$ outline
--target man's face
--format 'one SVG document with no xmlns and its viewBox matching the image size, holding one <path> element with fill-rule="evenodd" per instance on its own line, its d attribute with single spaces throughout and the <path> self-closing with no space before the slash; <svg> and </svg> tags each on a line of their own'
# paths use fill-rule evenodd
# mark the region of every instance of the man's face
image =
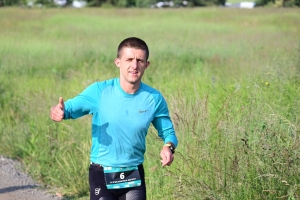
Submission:
<svg viewBox="0 0 300 200">
<path fill-rule="evenodd" d="M 150 63 L 146 59 L 146 51 L 138 49 L 126 47 L 121 50 L 119 58 L 116 58 L 115 61 L 116 66 L 120 68 L 120 80 L 124 82 L 125 83 L 135 84 L 139 84 L 146 68 L 148 67 Z"/>
</svg>

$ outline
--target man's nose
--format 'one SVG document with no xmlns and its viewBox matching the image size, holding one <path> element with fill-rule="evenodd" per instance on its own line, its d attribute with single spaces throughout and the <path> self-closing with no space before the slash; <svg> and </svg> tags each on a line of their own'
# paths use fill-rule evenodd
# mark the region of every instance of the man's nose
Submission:
<svg viewBox="0 0 300 200">
<path fill-rule="evenodd" d="M 138 61 L 134 59 L 132 62 L 132 67 L 137 68 L 138 66 Z"/>
</svg>

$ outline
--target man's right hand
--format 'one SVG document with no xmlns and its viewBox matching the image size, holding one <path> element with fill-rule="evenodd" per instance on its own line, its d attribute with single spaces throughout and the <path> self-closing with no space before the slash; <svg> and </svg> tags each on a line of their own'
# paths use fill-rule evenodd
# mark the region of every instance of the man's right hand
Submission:
<svg viewBox="0 0 300 200">
<path fill-rule="evenodd" d="M 62 97 L 59 98 L 59 103 L 56 105 L 52 107 L 51 106 L 50 113 L 50 117 L 53 121 L 58 122 L 62 121 L 62 120 L 64 116 L 64 102 Z"/>
</svg>

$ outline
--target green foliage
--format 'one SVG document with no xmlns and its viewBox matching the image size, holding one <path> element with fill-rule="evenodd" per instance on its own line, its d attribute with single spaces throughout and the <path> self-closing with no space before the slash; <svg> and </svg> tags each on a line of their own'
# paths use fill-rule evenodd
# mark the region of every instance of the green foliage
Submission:
<svg viewBox="0 0 300 200">
<path fill-rule="evenodd" d="M 0 7 L 1 5 L 4 6 L 8 6 L 19 5 L 23 3 L 24 6 L 24 1 L 22 0 L 1 0 L 0 3 Z"/>
<path fill-rule="evenodd" d="M 119 0 L 116 5 L 117 7 L 124 8 L 128 6 L 127 4 L 127 0 Z"/>
<path fill-rule="evenodd" d="M 54 1 L 42 0 L 36 0 L 35 3 L 35 4 L 39 4 L 47 7 L 55 7 Z"/>
<path fill-rule="evenodd" d="M 93 7 L 99 7 L 103 6 L 107 8 L 108 7 L 119 7 L 123 8 L 127 7 L 131 7 L 148 8 L 158 2 L 160 2 L 160 0 L 86 0 L 88 4 L 88 6 Z M 191 0 L 193 1 L 189 1 L 189 6 L 207 6 L 225 4 L 225 0 Z M 0 0 L 0 7 L 3 6 L 22 5 L 26 5 L 28 1 L 24 0 Z M 43 0 L 37 0 L 33 2 L 36 4 L 41 4 L 48 7 L 53 7 L 55 6 L 53 1 Z M 182 0 L 175 0 L 174 3 L 175 5 L 182 4 Z M 71 0 L 67 2 L 67 5 L 70 5 L 72 1 Z"/>
<path fill-rule="evenodd" d="M 88 6 L 93 7 L 98 7 L 102 6 L 103 2 L 102 0 L 87 0 Z"/>
<path fill-rule="evenodd" d="M 256 6 L 263 6 L 268 4 L 269 3 L 275 3 L 275 0 L 256 0 Z"/>
<path fill-rule="evenodd" d="M 136 7 L 141 7 L 139 8 L 144 7 L 148 7 L 149 9 L 150 5 L 151 5 L 155 3 L 155 0 L 135 0 L 136 4 Z"/>
<path fill-rule="evenodd" d="M 300 5 L 299 0 L 256 0 L 256 6 L 264 6 L 269 5 L 277 7 L 293 7 L 297 6 L 299 7 Z"/>
<path fill-rule="evenodd" d="M 299 83 L 300 71 L 299 42 L 294 39 L 299 37 L 298 10 L 292 9 L 260 9 L 251 11 L 219 9 L 167 9 L 162 12 L 158 10 L 138 9 L 84 9 L 80 10 L 66 9 L 31 9 L 3 9 L 0 13 L 0 153 L 22 160 L 28 170 L 35 179 L 39 179 L 48 188 L 74 199 L 88 199 L 88 171 L 90 146 L 91 116 L 54 124 L 49 118 L 49 109 L 62 95 L 65 100 L 73 97 L 94 81 L 116 77 L 120 74 L 113 62 L 116 55 L 116 47 L 123 38 L 133 35 L 145 39 L 149 46 L 151 64 L 145 73 L 143 81 L 160 90 L 166 98 L 179 140 L 179 145 L 176 150 L 174 163 L 169 167 L 161 168 L 159 153 L 163 144 L 152 126 L 147 137 L 147 150 L 144 164 L 145 168 L 148 199 L 299 199 L 299 154 L 300 142 L 299 133 L 300 99 Z"/>
<path fill-rule="evenodd" d="M 197 6 L 206 6 L 206 2 L 208 1 L 205 0 L 194 0 L 188 3 L 192 4 L 190 5 Z"/>
</svg>

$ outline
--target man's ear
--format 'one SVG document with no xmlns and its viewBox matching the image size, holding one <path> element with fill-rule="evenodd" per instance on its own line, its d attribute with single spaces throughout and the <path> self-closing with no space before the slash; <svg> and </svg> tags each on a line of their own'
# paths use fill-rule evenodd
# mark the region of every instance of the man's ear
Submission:
<svg viewBox="0 0 300 200">
<path fill-rule="evenodd" d="M 148 68 L 150 64 L 150 61 L 147 61 L 146 69 L 147 68 Z"/>
<path fill-rule="evenodd" d="M 120 59 L 119 58 L 115 58 L 114 62 L 117 67 L 120 67 Z"/>
</svg>

